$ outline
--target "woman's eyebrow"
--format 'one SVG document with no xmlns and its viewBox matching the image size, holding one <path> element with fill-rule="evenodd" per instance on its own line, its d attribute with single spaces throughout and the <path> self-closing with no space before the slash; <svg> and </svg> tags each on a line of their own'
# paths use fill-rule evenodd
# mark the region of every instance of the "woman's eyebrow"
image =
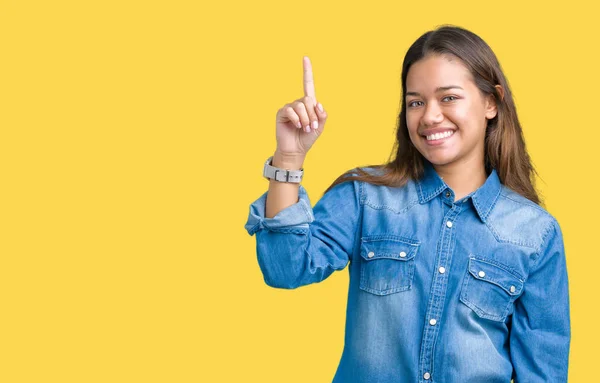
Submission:
<svg viewBox="0 0 600 383">
<path fill-rule="evenodd" d="M 457 85 L 451 85 L 447 86 L 441 87 L 436 88 L 435 92 L 437 93 L 441 91 L 445 91 L 451 89 L 459 89 L 464 90 L 463 88 Z M 419 96 L 421 95 L 417 92 L 410 91 L 405 94 L 408 96 L 410 95 L 415 96 Z"/>
</svg>

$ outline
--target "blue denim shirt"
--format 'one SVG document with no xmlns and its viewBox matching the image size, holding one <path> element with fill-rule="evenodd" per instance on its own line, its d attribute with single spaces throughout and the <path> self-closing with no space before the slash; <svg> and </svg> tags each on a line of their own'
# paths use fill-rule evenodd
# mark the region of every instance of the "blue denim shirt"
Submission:
<svg viewBox="0 0 600 383">
<path fill-rule="evenodd" d="M 353 180 L 337 184 L 312 207 L 305 189 L 300 185 L 298 202 L 284 209 L 272 218 L 265 218 L 266 192 L 251 204 L 245 229 L 256 238 L 258 263 L 268 286 L 289 289 L 322 281 L 334 272 L 349 267 L 349 286 L 344 348 L 333 383 L 417 383 L 463 383 L 467 382 L 510 383 L 567 382 L 570 341 L 570 314 L 567 269 L 561 229 L 556 219 L 544 209 L 501 184 L 495 169 L 491 172 L 483 186 L 456 202 L 454 192 L 437 173 L 428 161 L 421 180 L 412 180 L 400 188 L 378 186 Z"/>
</svg>

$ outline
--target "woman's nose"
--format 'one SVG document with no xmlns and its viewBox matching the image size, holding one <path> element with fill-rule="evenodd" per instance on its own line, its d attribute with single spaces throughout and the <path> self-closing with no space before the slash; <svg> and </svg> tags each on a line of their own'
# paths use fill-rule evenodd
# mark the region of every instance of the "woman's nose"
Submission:
<svg viewBox="0 0 600 383">
<path fill-rule="evenodd" d="M 424 113 L 422 117 L 423 125 L 434 125 L 443 121 L 444 117 L 437 103 L 429 103 L 426 107 Z"/>
</svg>

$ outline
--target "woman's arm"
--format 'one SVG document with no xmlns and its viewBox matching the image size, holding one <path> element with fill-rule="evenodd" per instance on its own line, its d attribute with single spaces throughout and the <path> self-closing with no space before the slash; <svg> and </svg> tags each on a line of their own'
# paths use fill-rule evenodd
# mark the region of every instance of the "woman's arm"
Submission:
<svg viewBox="0 0 600 383">
<path fill-rule="evenodd" d="M 266 204 L 266 217 L 272 218 L 283 209 L 290 206 L 298 201 L 299 194 L 298 192 L 300 184 L 298 183 L 286 182 L 281 182 L 274 180 L 269 180 L 269 186 Z M 276 150 L 273 156 L 272 165 L 279 168 L 291 170 L 298 170 L 302 169 L 305 156 L 291 156 L 283 154 Z"/>
<path fill-rule="evenodd" d="M 562 232 L 558 223 L 554 218 L 545 237 L 544 244 L 525 284 L 525 289 L 521 297 L 515 301 L 515 306 L 510 333 L 510 350 L 514 371 L 514 383 L 557 382 L 567 382 L 568 374 L 568 363 L 571 333 L 568 278 Z"/>
<path fill-rule="evenodd" d="M 313 209 L 305 189 L 301 184 L 298 189 L 299 201 L 281 210 L 273 218 L 266 218 L 265 213 L 267 191 L 250 205 L 250 212 L 245 227 L 250 235 L 256 234 L 257 253 L 258 261 L 266 284 L 273 287 L 291 289 L 304 285 L 320 282 L 337 270 L 344 269 L 352 256 L 361 210 L 359 193 L 360 184 L 356 181 L 347 181 L 336 185 L 321 197 Z"/>
</svg>

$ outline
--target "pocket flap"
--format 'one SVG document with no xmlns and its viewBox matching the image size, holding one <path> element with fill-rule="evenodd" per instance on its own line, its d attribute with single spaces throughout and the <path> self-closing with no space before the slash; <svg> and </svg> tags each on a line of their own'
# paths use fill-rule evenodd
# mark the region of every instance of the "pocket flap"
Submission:
<svg viewBox="0 0 600 383">
<path fill-rule="evenodd" d="M 470 257 L 469 262 L 469 271 L 472 276 L 479 280 L 485 281 L 496 284 L 505 290 L 509 295 L 520 295 L 524 283 L 523 279 L 514 272 L 502 266 L 480 259 Z"/>
<path fill-rule="evenodd" d="M 419 246 L 419 242 L 414 240 L 407 239 L 403 239 L 396 237 L 363 237 L 361 240 L 361 257 L 367 261 L 384 258 L 406 261 L 413 259 Z"/>
</svg>

